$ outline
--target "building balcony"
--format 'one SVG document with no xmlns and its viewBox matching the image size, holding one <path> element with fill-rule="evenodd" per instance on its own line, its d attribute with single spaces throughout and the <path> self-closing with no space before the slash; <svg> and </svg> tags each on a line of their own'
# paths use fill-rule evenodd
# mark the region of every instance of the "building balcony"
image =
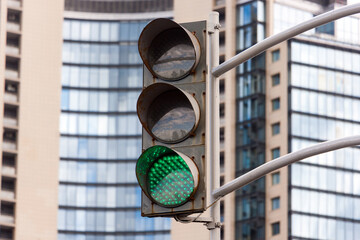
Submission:
<svg viewBox="0 0 360 240">
<path fill-rule="evenodd" d="M 15 192 L 10 190 L 2 189 L 0 192 L 0 198 L 4 200 L 13 201 L 15 201 Z"/>
<path fill-rule="evenodd" d="M 17 70 L 9 69 L 5 69 L 5 78 L 10 79 L 18 79 L 19 77 L 19 72 Z"/>
<path fill-rule="evenodd" d="M 20 48 L 18 46 L 14 46 L 8 45 L 6 47 L 6 54 L 9 55 L 16 57 L 20 57 Z"/>
<path fill-rule="evenodd" d="M 21 7 L 21 1 L 19 0 L 8 0 L 7 3 L 8 7 L 13 8 L 20 9 Z"/>
<path fill-rule="evenodd" d="M 18 104 L 18 95 L 17 93 L 9 92 L 5 92 L 4 95 L 4 100 L 7 104 L 8 103 L 16 105 Z"/>
<path fill-rule="evenodd" d="M 7 176 L 15 177 L 16 175 L 16 171 L 15 166 L 9 166 L 3 165 L 1 169 L 1 174 Z"/>
<path fill-rule="evenodd" d="M 4 117 L 3 122 L 4 126 L 9 127 L 17 127 L 18 125 L 18 119 L 14 118 L 6 117 Z"/>
<path fill-rule="evenodd" d="M 14 224 L 15 222 L 14 216 L 4 215 L 0 215 L 0 225 L 1 223 L 10 224 Z"/>
<path fill-rule="evenodd" d="M 9 151 L 11 152 L 17 150 L 17 145 L 15 141 L 8 141 L 4 140 L 3 143 L 3 150 L 5 151 Z"/>
<path fill-rule="evenodd" d="M 8 22 L 7 21 L 6 28 L 8 31 L 19 32 L 21 29 L 20 24 L 15 22 Z"/>
<path fill-rule="evenodd" d="M 216 7 L 219 6 L 224 6 L 225 4 L 225 0 L 215 0 L 214 2 Z"/>
<path fill-rule="evenodd" d="M 225 93 L 223 92 L 221 93 L 220 94 L 220 103 L 226 102 L 225 101 Z"/>
<path fill-rule="evenodd" d="M 225 118 L 224 117 L 220 117 L 220 127 L 224 127 L 226 122 L 225 123 Z"/>
<path fill-rule="evenodd" d="M 219 49 L 219 53 L 220 55 L 224 55 L 225 57 L 225 45 L 220 45 Z"/>
<path fill-rule="evenodd" d="M 225 147 L 225 142 L 224 141 L 220 141 L 220 151 L 224 151 Z"/>
</svg>

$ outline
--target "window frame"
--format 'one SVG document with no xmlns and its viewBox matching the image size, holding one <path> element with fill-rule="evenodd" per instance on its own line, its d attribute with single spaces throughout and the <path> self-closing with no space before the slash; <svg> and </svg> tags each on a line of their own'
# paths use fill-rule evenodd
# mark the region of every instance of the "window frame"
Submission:
<svg viewBox="0 0 360 240">
<path fill-rule="evenodd" d="M 275 222 L 271 224 L 271 228 L 272 236 L 279 235 L 280 233 L 280 222 L 278 221 L 279 222 Z"/>
</svg>

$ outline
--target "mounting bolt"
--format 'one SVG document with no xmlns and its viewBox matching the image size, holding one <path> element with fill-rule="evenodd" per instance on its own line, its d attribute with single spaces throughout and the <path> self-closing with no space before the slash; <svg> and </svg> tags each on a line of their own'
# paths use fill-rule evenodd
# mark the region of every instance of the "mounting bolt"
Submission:
<svg viewBox="0 0 360 240">
<path fill-rule="evenodd" d="M 216 228 L 220 228 L 222 227 L 222 223 L 220 222 L 215 222 L 217 223 L 213 222 L 210 222 L 205 224 L 206 225 L 208 230 L 212 230 Z"/>
</svg>

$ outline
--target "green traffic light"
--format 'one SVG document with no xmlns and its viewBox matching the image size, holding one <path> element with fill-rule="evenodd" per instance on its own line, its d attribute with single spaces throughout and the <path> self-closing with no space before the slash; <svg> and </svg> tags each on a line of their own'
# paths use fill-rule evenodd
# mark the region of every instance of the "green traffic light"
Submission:
<svg viewBox="0 0 360 240">
<path fill-rule="evenodd" d="M 137 163 L 136 170 L 136 174 L 141 187 L 148 197 L 158 204 L 165 207 L 177 207 L 187 202 L 196 189 L 193 173 L 184 159 L 174 151 L 164 146 L 153 146 L 145 151 L 140 157 Z"/>
<path fill-rule="evenodd" d="M 147 176 L 148 180 L 148 190 L 151 197 L 158 202 L 165 206 L 176 206 L 186 202 L 191 195 L 194 189 L 194 183 L 192 174 L 190 170 L 183 159 L 174 152 L 174 155 L 170 155 L 160 158 L 150 167 L 149 172 Z"/>
</svg>

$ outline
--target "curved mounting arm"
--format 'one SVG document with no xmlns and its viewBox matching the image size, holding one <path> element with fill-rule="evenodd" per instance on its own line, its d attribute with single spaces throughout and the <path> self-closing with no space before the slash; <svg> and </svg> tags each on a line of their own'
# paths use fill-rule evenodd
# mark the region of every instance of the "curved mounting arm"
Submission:
<svg viewBox="0 0 360 240">
<path fill-rule="evenodd" d="M 251 182 L 256 180 L 265 175 L 273 171 L 290 164 L 312 156 L 342 148 L 353 146 L 360 145 L 360 134 L 355 136 L 347 137 L 329 141 L 317 144 L 283 156 L 266 163 L 227 183 L 221 187 L 214 190 L 212 194 L 214 198 L 222 197 L 234 191 Z"/>
<path fill-rule="evenodd" d="M 309 20 L 299 24 L 284 31 L 269 37 L 251 47 L 236 55 L 235 56 L 219 65 L 219 66 L 212 69 L 212 75 L 218 77 L 228 71 L 232 69 L 242 63 L 254 57 L 263 52 L 267 49 L 279 43 L 313 28 L 352 14 L 360 13 L 360 3 L 349 5 L 325 13 L 317 16 Z"/>
</svg>

